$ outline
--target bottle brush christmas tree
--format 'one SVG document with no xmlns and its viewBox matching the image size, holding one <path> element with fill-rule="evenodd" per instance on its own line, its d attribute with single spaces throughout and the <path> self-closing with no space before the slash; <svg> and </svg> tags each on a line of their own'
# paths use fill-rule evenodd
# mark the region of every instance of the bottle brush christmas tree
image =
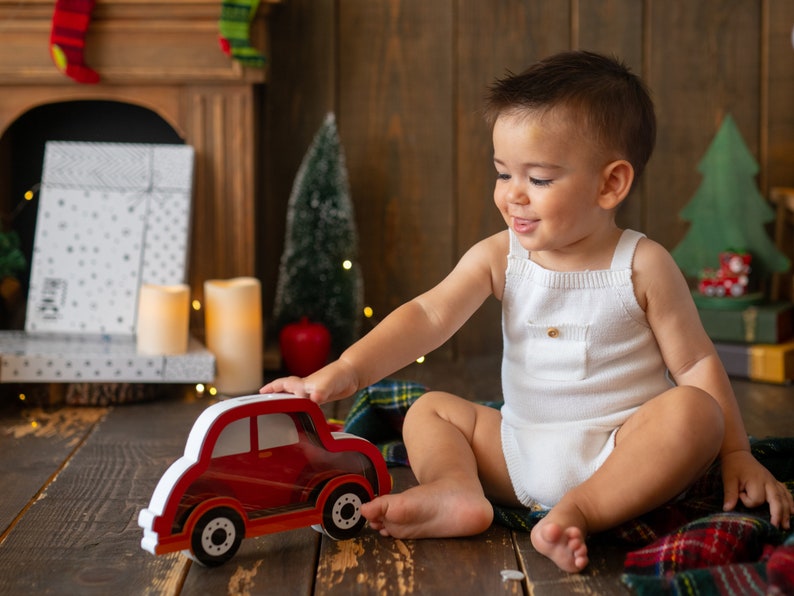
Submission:
<svg viewBox="0 0 794 596">
<path fill-rule="evenodd" d="M 774 220 L 775 214 L 759 191 L 755 181 L 759 166 L 746 146 L 732 117 L 727 115 L 697 168 L 703 176 L 701 185 L 679 215 L 692 225 L 672 254 L 678 265 L 686 275 L 694 277 L 702 271 L 719 263 L 720 253 L 727 250 L 745 251 L 752 255 L 752 269 L 757 278 L 763 280 L 773 273 L 786 271 L 790 265 L 788 258 L 775 248 L 764 225 Z"/>
<path fill-rule="evenodd" d="M 287 207 L 285 246 L 281 259 L 274 308 L 274 322 L 278 332 L 286 325 L 306 318 L 325 325 L 331 334 L 333 351 L 339 353 L 357 339 L 363 298 L 363 285 L 358 261 L 357 236 L 344 156 L 333 113 L 328 115 L 315 136 L 297 172 Z"/>
</svg>

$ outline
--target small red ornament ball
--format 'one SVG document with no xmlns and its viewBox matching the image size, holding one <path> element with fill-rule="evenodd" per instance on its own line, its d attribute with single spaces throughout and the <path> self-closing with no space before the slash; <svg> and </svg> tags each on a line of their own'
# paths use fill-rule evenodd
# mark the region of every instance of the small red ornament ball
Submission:
<svg viewBox="0 0 794 596">
<path fill-rule="evenodd" d="M 303 317 L 299 322 L 289 324 L 284 326 L 279 335 L 281 355 L 286 369 L 291 374 L 303 377 L 313 373 L 323 367 L 327 362 L 330 354 L 331 336 L 327 328 L 320 323 L 310 322 L 307 317 Z"/>
</svg>

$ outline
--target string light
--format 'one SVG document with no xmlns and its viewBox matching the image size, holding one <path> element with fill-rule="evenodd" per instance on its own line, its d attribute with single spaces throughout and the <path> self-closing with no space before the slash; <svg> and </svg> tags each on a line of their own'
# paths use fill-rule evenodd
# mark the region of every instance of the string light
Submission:
<svg viewBox="0 0 794 596">
<path fill-rule="evenodd" d="M 35 198 L 36 194 L 40 188 L 40 183 L 35 184 L 29 189 L 23 193 L 23 200 L 18 202 L 9 216 L 9 220 L 13 221 L 20 212 L 25 208 L 27 204 Z"/>
<path fill-rule="evenodd" d="M 18 397 L 20 401 L 25 401 L 26 399 L 26 394 L 22 393 L 20 393 Z"/>
<path fill-rule="evenodd" d="M 202 306 L 201 302 L 197 299 L 194 299 L 191 304 L 194 311 L 198 311 L 201 310 Z"/>
<path fill-rule="evenodd" d="M 425 362 L 425 356 L 422 356 L 416 359 L 416 363 L 421 364 Z"/>
<path fill-rule="evenodd" d="M 344 260 L 342 264 L 343 269 L 348 270 L 352 269 L 353 266 L 352 261 L 348 260 Z"/>
<path fill-rule="evenodd" d="M 201 383 L 197 383 L 195 387 L 196 393 L 200 395 L 203 395 L 205 391 L 205 385 Z"/>
<path fill-rule="evenodd" d="M 367 318 L 372 318 L 374 314 L 374 313 L 373 309 L 369 306 L 365 306 L 363 310 L 363 315 Z"/>
</svg>

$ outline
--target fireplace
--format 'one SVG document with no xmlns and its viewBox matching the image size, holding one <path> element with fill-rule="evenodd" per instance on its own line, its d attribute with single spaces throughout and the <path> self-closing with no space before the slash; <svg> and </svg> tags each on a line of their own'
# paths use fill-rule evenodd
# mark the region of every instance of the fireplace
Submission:
<svg viewBox="0 0 794 596">
<path fill-rule="evenodd" d="M 153 112 L 173 132 L 165 132 L 164 142 L 179 140 L 195 147 L 195 171 L 189 281 L 194 297 L 203 298 L 203 281 L 212 278 L 255 275 L 257 164 L 260 94 L 267 77 L 267 69 L 245 68 L 222 53 L 217 42 L 220 0 L 175 0 L 157 3 L 150 0 L 97 0 L 86 39 L 85 60 L 102 78 L 96 85 L 77 84 L 54 66 L 49 53 L 49 38 L 54 0 L 0 0 L 0 21 L 4 50 L 0 55 L 0 208 L 7 214 L 19 203 L 18 188 L 12 188 L 12 142 L 7 132 L 19 120 L 42 107 L 69 103 L 118 104 Z M 267 15 L 280 0 L 261 0 L 257 16 L 250 26 L 253 45 L 267 53 Z M 93 138 L 69 140 L 101 140 Z"/>
</svg>

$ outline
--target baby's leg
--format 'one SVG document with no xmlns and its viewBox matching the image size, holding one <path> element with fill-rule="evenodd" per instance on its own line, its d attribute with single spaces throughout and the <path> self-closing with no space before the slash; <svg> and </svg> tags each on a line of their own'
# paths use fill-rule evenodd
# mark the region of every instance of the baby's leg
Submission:
<svg viewBox="0 0 794 596">
<path fill-rule="evenodd" d="M 583 541 L 587 534 L 606 530 L 645 513 L 673 499 L 702 475 L 718 454 L 723 436 L 723 418 L 717 402 L 701 390 L 690 387 L 677 387 L 646 403 L 623 425 L 617 435 L 615 449 L 602 466 L 585 482 L 568 492 L 533 529 L 531 536 L 533 545 L 538 551 L 552 559 L 561 569 L 572 572 L 579 571 L 587 565 L 587 551 Z"/>
<path fill-rule="evenodd" d="M 406 417 L 403 433 L 412 469 L 420 484 L 403 492 L 379 497 L 362 507 L 362 512 L 372 527 L 383 534 L 401 538 L 444 537 L 474 535 L 487 529 L 493 520 L 493 509 L 486 495 L 515 501 L 502 453 L 500 435 L 501 415 L 498 410 L 479 405 L 446 393 L 434 392 L 425 395 L 412 405 Z"/>
</svg>

